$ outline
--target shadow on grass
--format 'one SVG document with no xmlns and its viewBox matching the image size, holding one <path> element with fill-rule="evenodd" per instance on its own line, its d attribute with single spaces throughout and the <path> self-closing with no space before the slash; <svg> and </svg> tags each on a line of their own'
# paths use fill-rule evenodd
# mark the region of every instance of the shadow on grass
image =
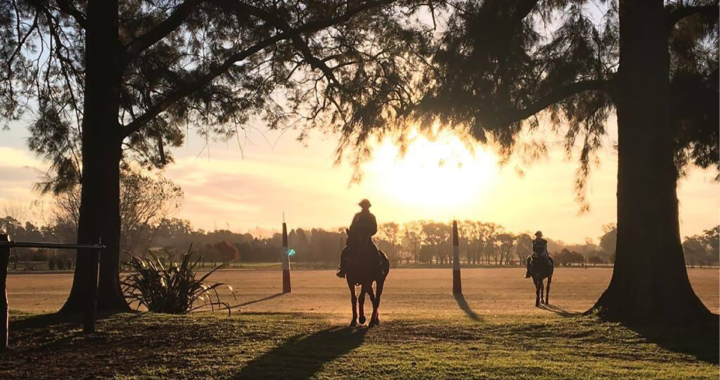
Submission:
<svg viewBox="0 0 720 380">
<path fill-rule="evenodd" d="M 232 379 L 308 379 L 320 371 L 323 365 L 347 354 L 361 345 L 368 330 L 367 328 L 353 329 L 336 327 L 317 332 L 308 336 L 297 335 L 284 342 L 279 346 L 252 360 L 237 374 Z"/>
<path fill-rule="evenodd" d="M 461 309 L 468 317 L 474 321 L 479 322 L 481 321 L 481 318 L 469 305 L 462 294 L 454 294 L 454 297 L 458 305 Z"/>
<path fill-rule="evenodd" d="M 14 330 L 24 330 L 51 327 L 65 325 L 69 327 L 74 327 L 81 326 L 83 316 L 80 314 L 68 314 L 53 313 L 49 314 L 41 314 L 28 316 L 20 315 L 10 323 L 11 332 Z"/>
<path fill-rule="evenodd" d="M 19 331 L 39 329 L 45 329 L 59 327 L 64 327 L 68 329 L 78 328 L 82 328 L 84 317 L 83 312 L 77 313 L 55 313 L 31 315 L 22 314 L 16 315 L 11 314 L 12 319 L 10 323 L 10 332 L 15 330 Z M 117 314 L 98 311 L 96 315 L 96 321 L 101 321 Z M 129 312 L 126 314 L 136 314 L 136 312 Z"/>
<path fill-rule="evenodd" d="M 541 309 L 552 312 L 563 317 L 573 317 L 582 316 L 582 313 L 576 312 L 570 312 L 561 308 L 558 307 L 551 304 L 542 304 L 538 307 Z"/>
<path fill-rule="evenodd" d="M 52 350 L 63 345 L 79 336 L 86 335 L 82 332 L 83 324 L 83 313 L 52 313 L 27 316 L 21 315 L 14 318 L 9 325 L 10 347 L 12 349 L 19 343 L 23 342 L 26 343 L 33 342 L 36 351 Z M 105 313 L 97 312 L 96 321 L 100 321 L 114 315 L 110 313 Z M 57 338 L 58 331 L 65 331 L 68 333 L 59 339 Z"/>
<path fill-rule="evenodd" d="M 668 327 L 667 325 L 653 324 L 622 324 L 627 328 L 632 330 L 639 334 L 649 342 L 656 344 L 664 349 L 674 352 L 685 354 L 691 356 L 697 360 L 716 365 L 720 363 L 720 332 L 718 316 L 716 315 L 708 321 L 691 326 L 678 326 Z"/>
<path fill-rule="evenodd" d="M 232 309 L 234 309 L 262 302 L 276 298 L 281 296 L 285 294 L 286 293 L 278 293 L 259 299 L 250 301 L 240 304 L 229 307 Z"/>
</svg>

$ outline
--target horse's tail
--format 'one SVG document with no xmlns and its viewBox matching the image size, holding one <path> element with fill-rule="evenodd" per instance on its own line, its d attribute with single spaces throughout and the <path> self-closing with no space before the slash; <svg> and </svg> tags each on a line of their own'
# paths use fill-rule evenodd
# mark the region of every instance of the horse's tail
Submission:
<svg viewBox="0 0 720 380">
<path fill-rule="evenodd" d="M 385 275 L 386 277 L 389 273 L 390 269 L 390 262 L 386 254 L 381 250 L 379 250 L 382 268 Z"/>
<path fill-rule="evenodd" d="M 549 269 L 549 273 L 548 277 L 551 278 L 554 272 L 554 266 L 555 264 L 553 259 L 551 258 L 553 257 L 548 256 L 549 261 L 551 265 L 550 265 Z"/>
</svg>

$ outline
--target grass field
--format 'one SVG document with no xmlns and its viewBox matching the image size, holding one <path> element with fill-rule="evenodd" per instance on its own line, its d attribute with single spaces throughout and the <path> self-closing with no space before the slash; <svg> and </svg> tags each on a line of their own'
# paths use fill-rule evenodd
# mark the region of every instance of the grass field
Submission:
<svg viewBox="0 0 720 380">
<path fill-rule="evenodd" d="M 598 379 L 602 378 L 717 379 L 720 372 L 718 365 L 718 324 L 671 330 L 652 326 L 623 326 L 576 314 L 590 307 L 610 281 L 611 269 L 557 269 L 551 292 L 551 307 L 535 309 L 532 283 L 522 278 L 522 269 L 463 269 L 463 297 L 452 297 L 450 269 L 405 269 L 391 271 L 383 301 L 380 328 L 346 329 L 350 316 L 349 299 L 344 282 L 334 277 L 332 271 L 293 271 L 293 294 L 281 295 L 280 271 L 222 271 L 214 279 L 229 283 L 238 291 L 232 315 L 199 313 L 188 316 L 170 316 L 147 313 L 107 316 L 98 322 L 98 334 L 83 336 L 77 321 L 40 313 L 57 309 L 65 299 L 72 278 L 67 274 L 21 274 L 8 276 L 9 298 L 13 315 L 11 325 L 11 351 L 0 355 L 0 379 L 114 378 L 119 379 L 299 379 L 360 378 L 447 379 L 484 378 Z M 689 272 L 695 290 L 710 309 L 718 313 L 718 271 L 694 269 Z"/>
</svg>

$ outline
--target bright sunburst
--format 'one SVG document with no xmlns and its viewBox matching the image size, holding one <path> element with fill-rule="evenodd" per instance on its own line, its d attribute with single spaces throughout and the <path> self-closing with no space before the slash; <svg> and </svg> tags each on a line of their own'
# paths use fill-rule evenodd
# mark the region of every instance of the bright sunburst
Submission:
<svg viewBox="0 0 720 380">
<path fill-rule="evenodd" d="M 394 145 L 390 139 L 385 139 L 374 149 L 372 161 L 366 166 L 367 179 L 378 185 L 376 189 L 381 196 L 388 197 L 404 206 L 421 206 L 425 209 L 443 209 L 447 211 L 461 211 L 457 208 L 482 198 L 496 177 L 498 169 L 495 156 L 480 147 L 469 148 L 458 136 L 450 133 L 439 133 L 436 138 L 429 139 L 423 135 L 413 131 L 405 155 L 400 155 L 398 147 Z"/>
</svg>

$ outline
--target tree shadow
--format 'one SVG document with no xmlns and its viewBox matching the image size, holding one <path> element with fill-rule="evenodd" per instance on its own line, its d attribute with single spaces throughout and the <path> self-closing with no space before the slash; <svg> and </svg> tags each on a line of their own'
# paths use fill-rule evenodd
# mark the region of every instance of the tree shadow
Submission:
<svg viewBox="0 0 720 380">
<path fill-rule="evenodd" d="M 468 317 L 474 321 L 479 322 L 481 321 L 481 318 L 469 305 L 462 294 L 454 294 L 454 297 L 458 305 L 461 309 Z"/>
<path fill-rule="evenodd" d="M 262 302 L 276 298 L 286 294 L 281 292 L 282 293 L 278 293 L 259 299 L 250 301 L 236 305 L 230 307 L 230 309 L 233 309 L 242 307 Z"/>
<path fill-rule="evenodd" d="M 665 324 L 653 323 L 622 323 L 623 326 L 632 330 L 640 335 L 649 342 L 655 344 L 664 349 L 674 352 L 685 354 L 691 356 L 697 360 L 711 364 L 716 365 L 720 364 L 720 330 L 718 317 L 716 314 L 711 320 L 691 325 L 669 326 Z"/>
<path fill-rule="evenodd" d="M 361 345 L 368 330 L 367 328 L 356 329 L 335 327 L 319 331 L 309 336 L 299 335 L 293 337 L 262 355 L 248 362 L 245 367 L 236 374 L 232 379 L 308 379 L 320 371 L 323 365 L 347 354 Z"/>
<path fill-rule="evenodd" d="M 22 315 L 18 317 L 10 322 L 10 331 L 52 327 L 63 325 L 70 327 L 76 327 L 81 325 L 82 321 L 82 315 L 76 314 L 54 313 L 49 314 L 42 314 L 27 316 Z"/>
<path fill-rule="evenodd" d="M 552 312 L 563 317 L 574 317 L 581 316 L 584 314 L 577 312 L 571 312 L 550 304 L 540 304 L 539 308 L 548 311 Z"/>
<path fill-rule="evenodd" d="M 31 315 L 25 315 L 13 316 L 11 313 L 10 331 L 18 331 L 40 329 L 46 329 L 50 327 L 58 327 L 62 326 L 69 329 L 76 328 L 82 328 L 84 315 L 81 311 L 80 313 L 54 313 Z M 96 315 L 96 322 L 107 319 L 118 313 L 102 312 L 98 311 Z M 135 314 L 134 311 L 128 314 Z"/>
<path fill-rule="evenodd" d="M 9 325 L 10 347 L 12 349 L 22 342 L 34 342 L 36 351 L 52 350 L 65 344 L 80 336 L 88 336 L 82 332 L 83 322 L 83 313 L 52 313 L 27 316 L 22 315 L 11 320 Z M 99 312 L 96 316 L 96 321 L 100 321 L 114 315 L 111 313 L 103 313 Z M 69 333 L 57 340 L 57 331 L 66 331 Z"/>
</svg>

